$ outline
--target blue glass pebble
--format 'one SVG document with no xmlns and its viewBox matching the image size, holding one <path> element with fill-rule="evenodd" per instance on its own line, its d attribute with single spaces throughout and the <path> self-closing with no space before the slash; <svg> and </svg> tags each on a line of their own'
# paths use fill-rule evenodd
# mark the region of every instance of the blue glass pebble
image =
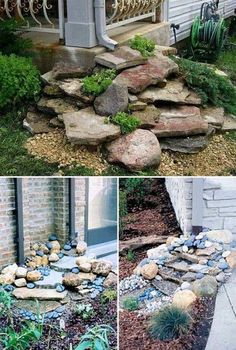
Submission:
<svg viewBox="0 0 236 350">
<path fill-rule="evenodd" d="M 54 241 L 58 240 L 57 235 L 55 234 L 53 234 L 49 236 L 49 241 Z"/>
<path fill-rule="evenodd" d="M 71 272 L 77 274 L 80 272 L 79 268 L 75 267 L 71 269 Z"/>
<path fill-rule="evenodd" d="M 32 289 L 36 288 L 35 287 L 35 284 L 31 282 L 32 283 L 27 283 L 27 288 Z"/>
<path fill-rule="evenodd" d="M 11 292 L 15 289 L 14 286 L 10 285 L 5 285 L 4 288 L 5 291 L 10 292 Z"/>
<path fill-rule="evenodd" d="M 36 255 L 42 257 L 44 254 L 42 251 L 36 251 Z"/>
<path fill-rule="evenodd" d="M 64 250 L 66 251 L 70 251 L 71 250 L 71 246 L 66 244 L 64 246 Z"/>
<path fill-rule="evenodd" d="M 209 267 L 213 267 L 214 266 L 214 262 L 211 260 L 209 260 L 207 264 Z"/>
<path fill-rule="evenodd" d="M 196 279 L 202 279 L 204 276 L 204 274 L 202 273 L 197 273 L 196 275 Z"/>
<path fill-rule="evenodd" d="M 226 262 L 221 262 L 223 263 L 219 263 L 218 267 L 223 270 L 227 269 L 229 266 Z"/>
<path fill-rule="evenodd" d="M 65 291 L 65 287 L 61 284 L 57 284 L 56 289 L 57 292 L 61 293 Z"/>
<path fill-rule="evenodd" d="M 64 254 L 62 253 L 58 253 L 58 256 L 60 259 L 64 257 Z"/>
<path fill-rule="evenodd" d="M 51 250 L 53 246 L 52 247 L 52 243 L 48 242 L 47 241 L 46 246 L 49 250 Z"/>
</svg>

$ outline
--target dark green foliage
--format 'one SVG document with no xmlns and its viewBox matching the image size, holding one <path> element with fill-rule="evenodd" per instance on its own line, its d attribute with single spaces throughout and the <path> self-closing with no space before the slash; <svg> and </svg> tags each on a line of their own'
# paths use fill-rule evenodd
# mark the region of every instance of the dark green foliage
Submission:
<svg viewBox="0 0 236 350">
<path fill-rule="evenodd" d="M 135 36 L 130 42 L 130 47 L 137 50 L 141 53 L 143 57 L 149 57 L 154 55 L 155 46 L 155 42 L 152 40 L 146 38 L 139 35 L 135 35 Z"/>
<path fill-rule="evenodd" d="M 135 251 L 129 250 L 128 249 L 127 256 L 126 257 L 128 261 L 135 261 L 136 257 L 135 253 L 133 252 Z"/>
<path fill-rule="evenodd" d="M 113 117 L 112 117 L 111 121 L 115 124 L 120 126 L 122 135 L 123 134 L 127 134 L 132 132 L 137 129 L 140 125 L 141 123 L 139 119 L 134 116 L 130 116 L 124 112 L 119 112 Z"/>
<path fill-rule="evenodd" d="M 42 334 L 40 329 L 36 325 L 32 323 L 28 323 L 26 326 L 22 327 L 21 331 L 17 333 L 13 327 L 8 327 L 2 335 L 1 334 L 0 340 L 0 344 L 2 344 L 3 345 L 5 350 L 25 350 L 30 348 L 30 344 L 33 342 L 37 342 L 41 338 Z"/>
<path fill-rule="evenodd" d="M 100 299 L 102 304 L 108 303 L 117 299 L 117 291 L 112 289 L 106 289 L 106 291 L 105 289 L 101 295 L 101 298 Z"/>
<path fill-rule="evenodd" d="M 10 293 L 6 292 L 4 289 L 0 288 L 0 316 L 6 314 L 8 314 L 10 311 L 11 307 L 13 303 L 13 301 L 11 297 Z"/>
<path fill-rule="evenodd" d="M 120 218 L 122 218 L 126 216 L 127 214 L 127 203 L 126 192 L 124 191 L 119 191 L 119 214 Z"/>
<path fill-rule="evenodd" d="M 155 339 L 160 339 L 161 341 L 165 341 L 174 339 L 186 334 L 191 324 L 191 318 L 189 314 L 185 311 L 181 309 L 174 306 L 167 306 L 152 316 L 151 321 L 149 327 L 149 332 L 151 337 Z"/>
<path fill-rule="evenodd" d="M 22 29 L 22 27 L 23 23 L 18 22 L 14 19 L 10 19 L 8 20 L 0 21 L 0 52 L 4 55 L 8 55 L 15 54 L 19 56 L 27 56 L 31 53 L 29 51 L 32 47 L 32 41 L 29 39 L 25 39 L 21 37 L 22 32 L 18 31 Z"/>
<path fill-rule="evenodd" d="M 127 297 L 127 298 L 123 300 L 123 308 L 129 311 L 134 311 L 138 309 L 139 305 L 138 299 L 135 297 Z"/>
<path fill-rule="evenodd" d="M 108 337 L 109 333 L 114 332 L 113 328 L 109 326 L 105 325 L 98 325 L 87 331 L 87 333 L 83 336 L 81 337 L 81 341 L 79 345 L 74 349 L 77 350 L 87 350 L 85 349 L 94 350 L 110 350 L 110 347 Z"/>
<path fill-rule="evenodd" d="M 183 59 L 178 59 L 177 62 L 180 68 L 180 70 L 188 86 L 198 93 L 201 98 L 204 105 L 211 104 L 215 106 L 222 107 L 224 108 L 226 112 L 236 115 L 236 89 L 235 87 L 228 78 L 219 75 L 214 72 L 214 70 L 208 67 L 204 64 L 193 62 L 189 60 Z"/>
<path fill-rule="evenodd" d="M 0 110 L 3 109 L 11 110 L 17 107 L 21 106 L 26 105 L 27 102 L 34 101 L 37 97 L 41 91 L 40 74 L 36 67 L 32 63 L 30 59 L 21 57 L 18 57 L 14 55 L 8 56 L 0 56 Z"/>
<path fill-rule="evenodd" d="M 112 69 L 103 69 L 101 71 L 90 76 L 85 77 L 83 80 L 83 91 L 85 94 L 98 96 L 99 95 L 105 91 L 111 84 L 113 80 L 116 76 L 116 71 Z"/>
</svg>

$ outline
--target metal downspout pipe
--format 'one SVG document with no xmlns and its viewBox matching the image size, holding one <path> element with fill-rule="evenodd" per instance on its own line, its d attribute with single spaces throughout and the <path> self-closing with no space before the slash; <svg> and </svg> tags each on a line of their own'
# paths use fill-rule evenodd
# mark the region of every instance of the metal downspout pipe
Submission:
<svg viewBox="0 0 236 350">
<path fill-rule="evenodd" d="M 96 35 L 99 44 L 111 50 L 115 49 L 118 43 L 110 38 L 108 37 L 106 29 L 106 17 L 105 4 L 105 0 L 94 0 L 95 18 Z"/>
<path fill-rule="evenodd" d="M 16 224 L 16 228 L 17 248 L 17 261 L 19 265 L 23 265 L 25 261 L 24 250 L 24 235 L 23 214 L 23 198 L 22 183 L 22 179 L 20 178 L 16 178 L 14 179 L 15 191 L 15 206 Z"/>
<path fill-rule="evenodd" d="M 70 178 L 68 179 L 69 197 L 69 239 L 72 243 L 73 246 L 76 246 L 76 241 L 77 235 L 75 231 L 75 180 L 74 178 Z"/>
<path fill-rule="evenodd" d="M 192 197 L 192 230 L 194 234 L 197 234 L 201 232 L 203 227 L 203 223 L 204 205 L 203 193 L 204 191 L 204 179 L 202 178 L 193 178 Z"/>
</svg>

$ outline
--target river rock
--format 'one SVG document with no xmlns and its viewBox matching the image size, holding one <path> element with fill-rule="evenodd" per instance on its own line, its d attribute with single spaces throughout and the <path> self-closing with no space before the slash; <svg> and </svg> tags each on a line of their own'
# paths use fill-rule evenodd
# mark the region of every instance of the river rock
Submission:
<svg viewBox="0 0 236 350">
<path fill-rule="evenodd" d="M 197 298 L 195 294 L 190 290 L 180 290 L 182 291 L 178 291 L 174 294 L 173 301 L 173 305 L 182 309 L 186 309 L 188 308 L 195 302 Z"/>
<path fill-rule="evenodd" d="M 147 255 L 148 259 L 157 259 L 161 257 L 168 258 L 171 254 L 169 252 L 168 248 L 166 244 L 162 244 L 158 246 L 158 247 L 147 250 Z"/>
<path fill-rule="evenodd" d="M 83 241 L 79 241 L 77 244 L 76 249 L 76 251 L 78 255 L 82 255 L 86 253 L 87 247 L 87 243 Z M 77 261 L 79 261 L 78 258 Z"/>
<path fill-rule="evenodd" d="M 227 264 L 231 267 L 229 268 L 235 269 L 236 267 L 236 251 L 232 251 L 226 258 Z"/>
<path fill-rule="evenodd" d="M 158 268 L 156 263 L 152 262 L 152 263 L 147 264 L 142 267 L 140 273 L 141 271 L 141 275 L 146 279 L 151 280 L 155 278 L 158 272 Z"/>
<path fill-rule="evenodd" d="M 195 280 L 196 278 L 196 273 L 190 272 L 188 272 L 182 276 L 182 280 L 187 282 L 191 282 Z"/>
<path fill-rule="evenodd" d="M 100 260 L 98 261 L 93 261 L 91 262 L 92 268 L 92 272 L 99 275 L 106 276 L 104 277 L 108 276 L 112 269 L 112 263 L 109 261 L 104 261 Z"/>
<path fill-rule="evenodd" d="M 198 297 L 202 297 L 207 296 L 205 297 L 210 297 L 214 296 L 217 292 L 217 284 L 216 279 L 212 276 L 205 276 L 204 278 L 194 281 L 192 285 L 192 289 L 193 291 Z"/>
<path fill-rule="evenodd" d="M 219 273 L 216 277 L 216 280 L 221 283 L 224 283 L 226 279 L 226 276 L 224 272 Z"/>
<path fill-rule="evenodd" d="M 149 59 L 147 63 L 143 65 L 136 67 L 127 69 L 123 71 L 116 77 L 115 81 L 124 86 L 128 87 L 129 92 L 134 93 L 134 94 L 145 90 L 148 86 L 157 84 L 164 81 L 166 78 L 172 74 L 178 74 L 179 70 L 178 65 L 173 61 L 167 57 L 160 54 L 155 58 Z"/>
<path fill-rule="evenodd" d="M 43 265 L 41 266 L 47 266 L 49 263 L 48 256 L 46 255 L 45 254 L 42 258 L 41 264 Z"/>
<path fill-rule="evenodd" d="M 79 267 L 80 271 L 85 272 L 90 272 L 91 270 L 91 264 L 88 262 L 84 263 L 81 263 Z"/>
<path fill-rule="evenodd" d="M 190 290 L 191 288 L 191 284 L 188 282 L 183 282 L 181 285 L 181 290 Z"/>
<path fill-rule="evenodd" d="M 27 284 L 27 282 L 25 278 L 18 278 L 20 279 L 16 279 L 14 283 L 16 287 L 20 288 L 21 287 L 25 287 Z"/>
<path fill-rule="evenodd" d="M 9 284 L 10 285 L 14 283 L 15 279 L 15 275 L 14 275 L 11 273 L 4 273 L 6 274 L 1 274 L 0 277 L 0 284 L 7 285 Z"/>
<path fill-rule="evenodd" d="M 228 230 L 211 230 L 206 233 L 207 238 L 213 241 L 226 244 L 230 244 L 232 242 L 233 238 L 232 232 Z"/>
<path fill-rule="evenodd" d="M 57 262 L 59 259 L 58 255 L 55 253 L 51 253 L 48 258 L 49 262 Z"/>
<path fill-rule="evenodd" d="M 15 275 L 18 268 L 18 265 L 16 264 L 12 264 L 7 266 L 1 271 L 1 274 L 5 274 L 9 273 L 10 274 Z"/>
<path fill-rule="evenodd" d="M 19 278 L 25 278 L 27 274 L 27 268 L 22 267 L 18 267 L 16 271 L 16 277 Z"/>
<path fill-rule="evenodd" d="M 121 46 L 113 52 L 107 52 L 100 54 L 95 57 L 95 62 L 96 62 L 101 65 L 112 69 L 119 70 L 125 69 L 146 63 L 147 59 L 142 56 L 140 52 L 131 48 L 127 46 Z"/>
<path fill-rule="evenodd" d="M 91 262 L 89 261 L 91 260 L 87 257 L 85 256 L 81 256 L 77 258 L 76 259 L 76 263 L 78 266 L 79 268 L 80 266 L 81 265 L 87 263 Z"/>
<path fill-rule="evenodd" d="M 76 287 L 80 285 L 81 283 L 81 277 L 80 279 L 79 274 L 72 273 L 68 273 L 63 277 L 63 281 L 62 282 L 65 286 L 70 287 Z"/>
<path fill-rule="evenodd" d="M 201 98 L 194 92 L 190 90 L 185 86 L 183 82 L 177 80 L 167 81 L 166 87 L 162 88 L 154 87 L 150 87 L 143 92 L 138 96 L 139 100 L 147 103 L 166 102 L 188 105 L 188 104 L 193 105 L 201 105 Z"/>
<path fill-rule="evenodd" d="M 116 126 L 111 123 L 106 123 L 106 118 L 99 116 L 95 114 L 93 108 L 89 107 L 73 113 L 69 113 L 63 114 L 63 120 L 65 125 L 66 133 L 68 140 L 73 144 L 88 145 L 92 145 L 96 146 L 105 142 L 108 142 L 120 136 L 120 127 Z"/>
<path fill-rule="evenodd" d="M 133 133 L 123 136 L 107 145 L 106 146 L 107 154 L 107 158 L 108 162 L 120 164 L 132 171 L 140 171 L 148 167 L 156 167 L 160 164 L 161 158 L 161 151 L 159 143 L 157 139 L 151 131 L 138 129 L 133 132 Z"/>
<path fill-rule="evenodd" d="M 108 276 L 106 278 L 103 284 L 104 288 L 114 288 L 114 289 L 116 288 L 118 279 L 116 274 L 112 272 L 110 272 Z"/>
<path fill-rule="evenodd" d="M 40 280 L 42 276 L 40 272 L 36 270 L 32 271 L 27 272 L 26 279 L 27 277 L 27 281 L 32 282 L 38 281 Z"/>
<path fill-rule="evenodd" d="M 128 107 L 128 91 L 127 87 L 122 86 L 115 82 L 113 82 L 107 89 L 105 92 L 97 97 L 94 102 L 94 108 L 97 114 L 103 116 L 113 116 L 117 114 L 119 112 L 123 112 L 127 111 Z"/>
<path fill-rule="evenodd" d="M 51 242 L 50 241 L 51 247 L 50 252 L 52 253 L 56 253 L 56 254 L 60 253 L 61 248 L 60 243 L 56 240 Z"/>
</svg>

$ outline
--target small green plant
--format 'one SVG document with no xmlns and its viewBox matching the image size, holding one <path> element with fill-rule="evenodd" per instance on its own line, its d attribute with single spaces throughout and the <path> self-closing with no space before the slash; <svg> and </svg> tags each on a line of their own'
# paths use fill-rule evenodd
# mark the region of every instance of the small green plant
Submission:
<svg viewBox="0 0 236 350">
<path fill-rule="evenodd" d="M 152 40 L 146 38 L 139 35 L 135 35 L 135 36 L 130 42 L 130 47 L 137 50 L 141 53 L 143 57 L 149 57 L 154 55 L 155 46 L 155 42 Z"/>
<path fill-rule="evenodd" d="M 106 291 L 105 289 L 101 295 L 101 298 L 100 299 L 102 304 L 108 303 L 112 301 L 117 299 L 117 291 L 112 289 L 106 289 Z"/>
<path fill-rule="evenodd" d="M 132 297 L 127 297 L 127 298 L 123 300 L 123 305 L 124 309 L 128 310 L 129 311 L 134 311 L 138 309 L 139 305 L 138 299 L 135 297 L 134 297 L 130 296 Z"/>
<path fill-rule="evenodd" d="M 113 80 L 116 76 L 116 71 L 113 69 L 103 69 L 103 70 L 90 76 L 85 77 L 82 81 L 83 83 L 83 92 L 86 94 L 93 95 L 97 96 L 104 92 L 111 84 Z"/>
<path fill-rule="evenodd" d="M 160 339 L 161 341 L 165 341 L 174 339 L 186 334 L 191 324 L 191 317 L 186 311 L 174 306 L 167 306 L 152 316 L 149 327 L 149 333 L 153 339 Z"/>
<path fill-rule="evenodd" d="M 76 314 L 77 314 L 82 317 L 83 320 L 88 320 L 93 317 L 94 313 L 94 309 L 92 305 L 90 304 L 78 304 L 80 305 L 76 305 L 76 309 L 75 310 Z"/>
<path fill-rule="evenodd" d="M 224 108 L 226 112 L 236 115 L 236 89 L 229 79 L 218 74 L 213 70 L 215 69 L 210 68 L 204 64 L 197 63 L 186 59 L 176 59 L 177 62 L 180 68 L 180 70 L 188 86 L 194 90 L 201 97 L 203 105 L 211 104 L 215 106 L 222 107 Z"/>
<path fill-rule="evenodd" d="M 1 288 L 0 291 L 0 316 L 2 316 L 2 315 L 10 312 L 11 307 L 13 303 L 12 297 L 11 297 L 10 293 L 6 292 L 5 290 Z"/>
<path fill-rule="evenodd" d="M 12 110 L 13 108 L 25 105 L 27 102 L 34 101 L 37 97 L 41 91 L 40 74 L 36 67 L 32 63 L 30 59 L 22 57 L 18 57 L 14 55 L 8 56 L 0 56 L 0 110 L 3 109 Z"/>
<path fill-rule="evenodd" d="M 129 250 L 128 249 L 127 256 L 126 257 L 128 261 L 135 261 L 136 257 L 135 253 L 133 252 L 135 251 Z"/>
<path fill-rule="evenodd" d="M 89 330 L 86 334 L 81 337 L 81 341 L 79 345 L 77 346 L 75 350 L 87 350 L 85 349 L 94 350 L 110 350 L 110 346 L 108 338 L 108 335 L 112 332 L 114 332 L 113 328 L 107 325 L 97 325 Z"/>
<path fill-rule="evenodd" d="M 140 125 L 141 123 L 139 119 L 134 116 L 131 116 L 124 112 L 118 112 L 115 116 L 111 118 L 112 123 L 113 123 L 120 126 L 122 135 L 123 134 L 127 134 L 132 132 L 137 129 Z"/>
<path fill-rule="evenodd" d="M 19 56 L 27 56 L 32 53 L 28 50 L 32 49 L 32 42 L 30 39 L 26 39 L 22 38 L 22 27 L 24 23 L 17 21 L 14 19 L 7 19 L 9 20 L 0 21 L 0 52 L 4 55 L 8 55 L 15 54 Z"/>
</svg>

